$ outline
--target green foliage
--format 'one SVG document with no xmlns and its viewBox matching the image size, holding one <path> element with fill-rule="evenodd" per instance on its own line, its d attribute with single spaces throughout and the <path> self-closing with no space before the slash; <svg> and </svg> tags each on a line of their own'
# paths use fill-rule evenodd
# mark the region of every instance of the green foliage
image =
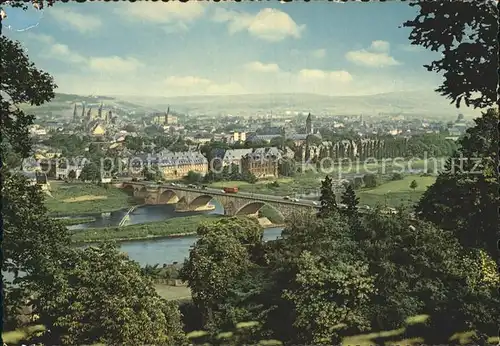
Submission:
<svg viewBox="0 0 500 346">
<path fill-rule="evenodd" d="M 76 157 L 86 155 L 87 153 L 86 149 L 89 148 L 92 139 L 88 136 L 82 136 L 71 134 L 56 133 L 43 142 L 46 145 L 53 148 L 60 149 L 63 157 Z"/>
<path fill-rule="evenodd" d="M 159 181 L 163 180 L 164 176 L 163 173 L 158 165 L 148 165 L 143 168 L 143 175 L 145 180 L 150 181 Z"/>
<path fill-rule="evenodd" d="M 424 219 L 430 221 L 444 229 L 452 231 L 466 248 L 483 248 L 492 256 L 497 256 L 496 242 L 500 235 L 498 227 L 498 214 L 497 207 L 499 203 L 498 192 L 499 188 L 498 181 L 495 175 L 497 149 L 499 140 L 497 126 L 499 119 L 498 110 L 491 109 L 483 113 L 482 117 L 475 120 L 475 127 L 468 129 L 465 136 L 459 141 L 460 150 L 448 160 L 445 169 L 438 177 L 435 183 L 424 194 L 416 207 L 416 211 Z M 467 159 L 461 161 L 460 156 Z"/>
<path fill-rule="evenodd" d="M 28 127 L 33 124 L 34 116 L 30 114 L 26 114 L 19 108 L 20 104 L 26 103 L 37 106 L 41 105 L 51 100 L 55 96 L 54 91 L 56 87 L 52 78 L 49 74 L 37 69 L 33 63 L 29 61 L 24 49 L 20 43 L 13 41 L 3 35 L 0 38 L 2 50 L 0 77 L 2 81 L 2 91 L 3 95 L 0 104 L 2 119 L 0 126 L 0 133 L 2 133 L 2 142 L 5 141 L 10 145 L 13 151 L 21 155 L 21 157 L 26 157 L 30 154 L 31 144 L 28 132 Z M 4 158 L 4 153 L 1 151 L 0 156 Z M 20 79 L 19 76 L 26 76 Z"/>
<path fill-rule="evenodd" d="M 17 322 L 14 320 L 17 315 L 18 308 L 23 305 L 24 298 L 30 291 L 26 288 L 33 276 L 41 275 L 51 263 L 59 260 L 61 250 L 70 244 L 69 234 L 65 227 L 56 221 L 49 218 L 43 205 L 43 195 L 37 186 L 29 186 L 23 176 L 12 174 L 7 171 L 2 173 L 3 183 L 2 194 L 3 238 L 2 242 L 3 252 L 2 272 L 10 273 L 14 281 L 10 281 L 3 275 L 3 279 L 5 298 L 4 313 L 3 317 L 11 320 L 4 320 L 4 326 L 8 328 L 15 327 Z"/>
<path fill-rule="evenodd" d="M 346 205 L 345 213 L 348 217 L 352 217 L 356 216 L 357 212 L 357 208 L 359 204 L 359 199 L 356 195 L 353 187 L 350 183 L 344 191 L 341 196 L 341 203 L 345 205 Z"/>
<path fill-rule="evenodd" d="M 164 300 L 157 295 L 151 281 L 142 277 L 139 265 L 130 260 L 113 245 L 105 244 L 99 247 L 89 247 L 83 250 L 77 249 L 69 249 L 65 251 L 64 258 L 59 267 L 53 269 L 50 276 L 51 280 L 39 287 L 35 298 L 32 302 L 39 317 L 39 321 L 51 331 L 40 337 L 40 341 L 50 344 L 66 345 L 99 343 L 110 344 L 154 344 L 177 345 L 184 342 L 180 320 L 180 315 L 175 305 Z"/>
<path fill-rule="evenodd" d="M 412 180 L 412 182 L 411 182 L 409 187 L 414 190 L 418 187 L 418 184 L 416 180 Z"/>
<path fill-rule="evenodd" d="M 328 216 L 337 211 L 336 197 L 333 190 L 332 181 L 331 177 L 327 175 L 321 184 L 321 194 L 320 199 L 321 207 L 319 211 L 318 216 L 323 218 Z"/>
<path fill-rule="evenodd" d="M 192 171 L 189 171 L 185 179 L 188 183 L 196 184 L 201 182 L 203 179 L 202 175 L 200 173 Z"/>
<path fill-rule="evenodd" d="M 393 181 L 402 180 L 404 178 L 403 174 L 399 173 L 394 173 L 391 178 Z"/>
<path fill-rule="evenodd" d="M 68 179 L 72 181 L 72 180 L 76 179 L 76 172 L 73 170 L 71 170 L 68 174 Z"/>
<path fill-rule="evenodd" d="M 99 182 L 101 178 L 101 174 L 99 166 L 93 162 L 89 162 L 84 165 L 80 174 L 79 179 L 82 181 L 89 181 L 93 183 L 95 183 Z"/>
<path fill-rule="evenodd" d="M 280 176 L 290 177 L 294 176 L 296 172 L 296 168 L 295 161 L 292 159 L 283 159 L 279 161 L 278 168 L 278 172 Z"/>
<path fill-rule="evenodd" d="M 363 181 L 366 188 L 373 188 L 377 187 L 378 183 L 376 175 L 372 174 L 365 174 L 363 177 Z"/>
<path fill-rule="evenodd" d="M 223 167 L 222 172 L 216 172 L 211 170 L 205 175 L 204 180 L 206 182 L 231 181 L 243 181 L 248 182 L 252 184 L 258 181 L 257 177 L 249 171 L 245 171 L 241 172 L 240 166 L 235 164 L 231 164 L 231 165 Z"/>
<path fill-rule="evenodd" d="M 410 4 L 410 6 L 419 6 L 419 12 L 415 18 L 404 23 L 404 26 L 412 29 L 409 38 L 412 44 L 421 46 L 441 53 L 442 58 L 425 65 L 428 71 L 443 73 L 444 79 L 443 83 L 436 91 L 450 99 L 459 107 L 462 100 L 469 106 L 483 108 L 493 106 L 497 100 L 497 72 L 498 50 L 496 43 L 498 27 L 497 20 L 498 14 L 493 1 L 473 1 L 459 2 L 448 0 L 434 2 L 421 0 Z"/>
<path fill-rule="evenodd" d="M 355 177 L 353 181 L 353 187 L 354 189 L 358 189 L 362 187 L 364 183 L 364 182 L 362 177 Z"/>
<path fill-rule="evenodd" d="M 370 325 L 365 313 L 371 296 L 374 292 L 373 279 L 368 273 L 368 266 L 361 262 L 351 262 L 336 258 L 331 253 L 325 254 L 312 255 L 309 251 L 303 251 L 296 262 L 297 270 L 294 287 L 284 290 L 283 297 L 294 304 L 295 320 L 294 325 L 298 330 L 300 342 L 331 345 L 340 341 L 338 333 L 340 325 L 363 330 Z"/>
<path fill-rule="evenodd" d="M 439 343 L 445 342 L 439 338 L 452 331 L 450 327 L 466 329 L 472 326 L 482 333 L 493 333 L 495 329 L 494 324 L 490 322 L 499 318 L 499 311 L 495 308 L 500 302 L 495 295 L 493 286 L 479 288 L 469 284 L 471 274 L 468 254 L 463 257 L 464 250 L 458 243 L 451 232 L 441 230 L 428 223 L 413 220 L 402 209 L 396 217 L 383 215 L 375 210 L 367 215 L 363 221 L 363 228 L 355 233 L 357 248 L 370 266 L 369 273 L 376 275 L 375 286 L 377 290 L 377 298 L 371 302 L 372 318 L 372 326 L 379 329 L 396 328 L 402 320 L 423 311 L 434 311 L 434 316 L 431 324 L 436 337 L 432 342 Z M 474 307 L 462 303 L 467 301 L 474 301 Z M 432 334 L 425 336 L 431 338 Z"/>
</svg>

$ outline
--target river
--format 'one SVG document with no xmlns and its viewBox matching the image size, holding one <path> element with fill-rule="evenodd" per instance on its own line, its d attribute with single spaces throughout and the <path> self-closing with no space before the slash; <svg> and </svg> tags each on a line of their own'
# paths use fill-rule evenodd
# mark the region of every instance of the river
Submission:
<svg viewBox="0 0 500 346">
<path fill-rule="evenodd" d="M 189 250 L 196 240 L 195 236 L 188 237 L 166 238 L 151 240 L 143 240 L 131 241 L 120 243 L 121 251 L 127 253 L 131 259 L 138 262 L 143 266 L 147 264 L 182 262 L 185 258 L 189 256 Z M 203 212 L 175 212 L 175 205 L 147 205 L 139 207 L 130 213 L 127 225 L 138 224 L 166 220 L 172 218 L 182 217 L 200 214 L 223 214 L 223 207 L 213 200 L 211 204 L 215 206 L 214 210 Z M 120 222 L 128 210 L 124 209 L 107 214 L 99 214 L 72 216 L 73 218 L 78 217 L 86 217 L 91 216 L 95 218 L 95 221 L 83 224 L 68 226 L 68 229 L 73 230 L 102 227 L 117 226 Z M 273 240 L 278 238 L 283 228 L 277 227 L 266 229 L 264 233 L 264 241 Z"/>
</svg>

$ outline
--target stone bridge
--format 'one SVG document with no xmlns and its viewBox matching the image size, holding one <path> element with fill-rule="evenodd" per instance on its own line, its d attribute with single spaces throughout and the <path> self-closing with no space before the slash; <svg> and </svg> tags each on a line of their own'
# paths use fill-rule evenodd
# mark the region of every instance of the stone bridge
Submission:
<svg viewBox="0 0 500 346">
<path fill-rule="evenodd" d="M 258 211 L 265 205 L 267 205 L 278 211 L 285 218 L 295 212 L 313 212 L 319 208 L 308 201 L 295 202 L 290 200 L 283 200 L 276 196 L 254 195 L 247 193 L 226 193 L 211 189 L 207 190 L 167 185 L 150 185 L 142 183 L 127 183 L 122 184 L 123 188 L 130 191 L 137 198 L 144 199 L 144 203 L 152 205 L 163 204 L 176 204 L 176 211 L 195 211 L 206 210 L 208 203 L 213 200 L 217 201 L 224 208 L 224 212 L 226 216 L 247 215 L 257 215 Z"/>
</svg>

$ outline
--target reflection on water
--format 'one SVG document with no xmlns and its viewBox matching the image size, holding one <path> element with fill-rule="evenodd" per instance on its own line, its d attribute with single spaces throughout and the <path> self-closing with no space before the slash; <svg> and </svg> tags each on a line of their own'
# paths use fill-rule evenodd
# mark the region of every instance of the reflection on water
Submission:
<svg viewBox="0 0 500 346">
<path fill-rule="evenodd" d="M 121 251 L 126 252 L 132 260 L 139 262 L 141 266 L 145 266 L 147 264 L 153 265 L 157 263 L 164 264 L 162 263 L 183 262 L 189 255 L 190 247 L 194 244 L 198 237 L 192 236 L 194 237 L 168 238 L 158 240 L 126 242 L 121 245 Z M 269 228 L 264 231 L 264 241 L 274 240 L 280 237 L 283 228 Z"/>
<path fill-rule="evenodd" d="M 166 220 L 172 218 L 203 214 L 224 214 L 224 209 L 217 201 L 211 201 L 209 204 L 216 206 L 214 210 L 203 212 L 175 212 L 175 205 L 147 205 L 139 207 L 129 214 L 129 219 L 126 224 L 127 225 L 139 224 Z M 68 226 L 68 229 L 72 230 L 118 226 L 123 217 L 127 214 L 128 209 L 125 209 L 106 214 L 100 214 L 84 215 L 94 217 L 95 221 L 88 223 Z M 76 217 L 85 217 L 83 216 L 73 216 Z"/>
<path fill-rule="evenodd" d="M 121 243 L 120 247 L 121 251 L 128 253 L 130 258 L 140 263 L 142 266 L 148 264 L 182 262 L 185 258 L 189 256 L 189 248 L 193 245 L 197 238 L 194 236 L 190 237 L 167 238 L 152 240 L 140 240 Z M 182 217 L 201 214 L 224 214 L 223 208 L 216 200 L 209 203 L 215 206 L 214 210 L 203 212 L 175 212 L 175 205 L 148 205 L 136 208 L 130 215 L 130 219 L 127 224 L 138 224 L 166 220 L 172 218 Z M 128 209 L 114 212 L 109 215 L 102 215 L 100 214 L 92 215 L 96 220 L 90 223 L 70 226 L 67 228 L 74 230 L 101 227 L 117 226 L 125 215 Z M 264 235 L 264 240 L 273 240 L 278 238 L 281 234 L 282 228 L 270 228 L 265 230 Z"/>
</svg>

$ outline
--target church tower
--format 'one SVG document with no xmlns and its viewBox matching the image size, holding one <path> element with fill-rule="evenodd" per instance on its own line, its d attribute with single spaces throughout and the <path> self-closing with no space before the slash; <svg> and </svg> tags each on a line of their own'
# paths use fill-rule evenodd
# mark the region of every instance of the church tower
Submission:
<svg viewBox="0 0 500 346">
<path fill-rule="evenodd" d="M 164 116 L 164 125 L 168 125 L 169 123 L 169 107 L 168 107 L 166 112 Z"/>
<path fill-rule="evenodd" d="M 86 115 L 85 110 L 85 103 L 82 102 L 82 109 L 81 118 L 84 119 L 85 117 L 85 113 Z"/>
<path fill-rule="evenodd" d="M 306 121 L 306 134 L 308 135 L 313 134 L 313 130 L 312 117 L 311 113 L 309 113 L 307 118 Z"/>
</svg>

